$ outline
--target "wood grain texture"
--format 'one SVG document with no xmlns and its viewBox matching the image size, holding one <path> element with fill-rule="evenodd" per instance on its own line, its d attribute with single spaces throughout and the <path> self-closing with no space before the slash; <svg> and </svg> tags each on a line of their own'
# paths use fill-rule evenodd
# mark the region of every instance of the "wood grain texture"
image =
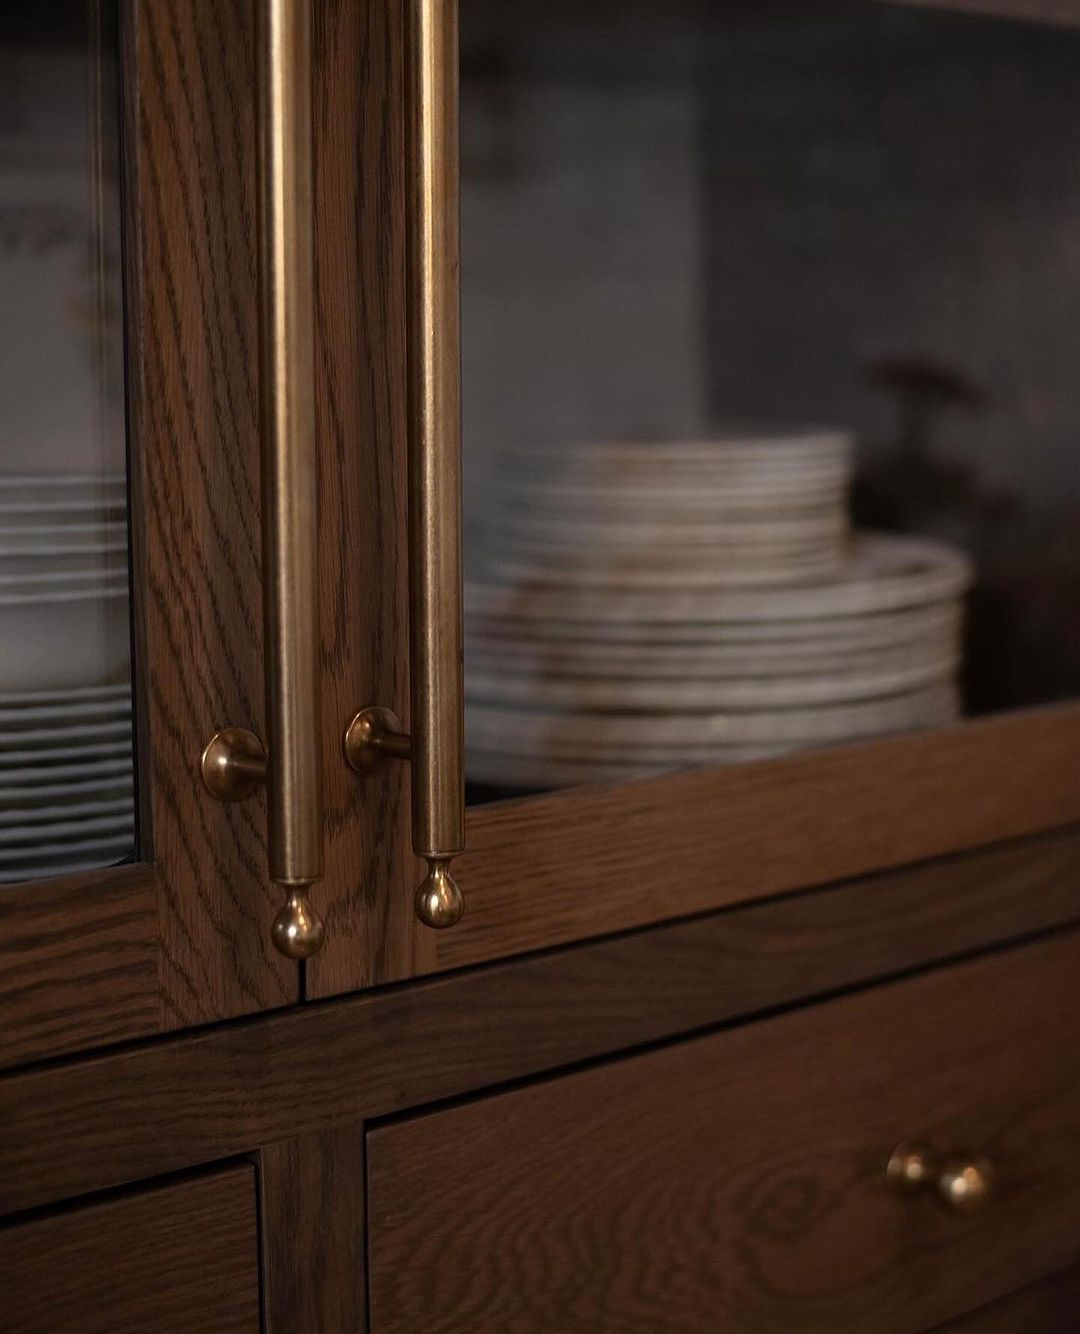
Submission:
<svg viewBox="0 0 1080 1334">
<path fill-rule="evenodd" d="M 1073 1268 L 1032 1285 L 972 1314 L 938 1327 L 934 1334 L 1075 1334 L 1080 1303 L 1080 1268 Z"/>
<path fill-rule="evenodd" d="M 367 1327 L 365 1269 L 363 1125 L 357 1123 L 340 1126 L 327 1132 L 268 1145 L 259 1152 L 259 1166 L 262 1231 L 265 1334 L 363 1334 Z"/>
<path fill-rule="evenodd" d="M 986 17 L 1069 26 L 1080 25 L 1080 4 L 1075 0 L 883 0 L 884 3 L 901 4 L 921 8 L 952 11 Z"/>
<path fill-rule="evenodd" d="M 466 854 L 458 862 L 468 908 L 462 923 L 436 940 L 438 967 L 453 968 L 884 869 L 1080 821 L 1080 786 L 1074 781 L 1080 748 L 1080 706 L 1071 705 L 998 717 L 936 732 L 805 754 L 768 762 L 569 792 L 469 811 Z"/>
<path fill-rule="evenodd" d="M 913 1334 L 1074 1261 L 1080 1224 L 1080 935 L 993 957 L 757 1024 L 374 1130 L 368 1135 L 371 1328 L 374 1334 L 412 1334 L 415 1330 L 634 1331 L 860 1334 Z M 975 1147 L 999 1167 L 998 1197 L 985 1213 L 958 1219 L 931 1198 L 901 1198 L 884 1185 L 884 1168 L 897 1142 L 924 1137 L 946 1152 Z"/>
<path fill-rule="evenodd" d="M 471 1092 L 818 995 L 1076 918 L 1080 835 L 1072 832 L 642 933 L 207 1031 L 0 1079 L 0 1214 L 246 1152 L 252 1148 Z"/>
<path fill-rule="evenodd" d="M 0 1229 L 0 1270 L 4 1275 L 4 1327 L 22 1334 L 56 1334 L 60 1331 L 97 1334 L 137 1331 L 141 1334 L 257 1334 L 259 1330 L 258 1249 L 254 1168 L 243 1166 Z"/>
<path fill-rule="evenodd" d="M 143 693 L 140 782 L 149 786 L 153 862 L 160 874 L 162 1027 L 175 1028 L 289 1003 L 298 997 L 298 969 L 271 949 L 268 934 L 280 895 L 267 880 L 264 801 L 220 804 L 203 789 L 197 768 L 203 746 L 218 728 L 231 723 L 263 734 L 259 462 L 256 395 L 257 338 L 254 6 L 239 0 L 149 0 L 134 7 L 132 53 L 136 83 L 130 91 L 134 176 L 128 183 L 135 259 L 130 277 L 135 313 L 130 356 L 135 510 L 135 588 L 143 654 L 136 667 Z"/>
<path fill-rule="evenodd" d="M 326 921 L 324 949 L 306 966 L 306 993 L 315 998 L 408 976 L 415 971 L 414 954 L 420 934 L 412 909 L 415 868 L 410 847 L 408 765 L 392 765 L 384 774 L 362 781 L 346 767 L 341 751 L 344 728 L 360 706 L 386 704 L 407 717 L 408 679 L 405 435 L 404 213 L 401 6 L 394 0 L 318 0 L 314 7 L 316 380 L 321 546 L 322 687 L 325 745 L 326 877 L 312 894 Z"/>
<path fill-rule="evenodd" d="M 152 870 L 142 865 L 73 876 L 46 884 L 35 883 L 6 887 L 0 895 L 0 939 L 3 943 L 0 973 L 0 1067 L 83 1048 L 136 1038 L 156 1031 L 159 1013 L 156 882 Z"/>
</svg>

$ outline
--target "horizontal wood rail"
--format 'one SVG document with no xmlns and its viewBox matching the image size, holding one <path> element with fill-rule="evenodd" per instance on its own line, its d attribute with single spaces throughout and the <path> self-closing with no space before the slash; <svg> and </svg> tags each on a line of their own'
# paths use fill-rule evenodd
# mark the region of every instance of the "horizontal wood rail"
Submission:
<svg viewBox="0 0 1080 1334">
<path fill-rule="evenodd" d="M 269 1144 L 487 1088 L 864 983 L 1080 918 L 1080 829 L 942 861 L 589 945 L 268 1016 L 0 1078 L 0 1215 L 246 1153 Z M 1006 956 L 971 965 L 988 986 L 1012 965 Z M 453 1025 L 432 1024 L 432 1013 L 453 1013 Z"/>
<path fill-rule="evenodd" d="M 447 969 L 593 937 L 934 858 L 1080 821 L 1080 705 L 1071 704 L 980 719 L 957 727 L 721 769 L 697 771 L 606 787 L 575 790 L 470 810 L 467 822 L 467 852 L 458 862 L 470 909 L 459 925 L 436 940 L 437 968 Z"/>
</svg>

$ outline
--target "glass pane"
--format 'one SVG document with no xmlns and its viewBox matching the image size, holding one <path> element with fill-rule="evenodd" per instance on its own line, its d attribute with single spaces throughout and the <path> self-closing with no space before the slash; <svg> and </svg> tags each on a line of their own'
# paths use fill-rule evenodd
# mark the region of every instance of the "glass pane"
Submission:
<svg viewBox="0 0 1080 1334">
<path fill-rule="evenodd" d="M 463 291 L 468 775 L 473 799 L 763 757 L 943 725 L 959 717 L 1077 695 L 1080 684 L 1080 383 L 1075 372 L 1080 288 L 1080 36 L 1066 29 L 878 5 L 577 3 L 520 4 L 462 0 Z"/>
<path fill-rule="evenodd" d="M 127 498 L 123 387 L 118 101 L 113 12 L 89 0 L 42 5 L 31 0 L 8 0 L 0 10 L 0 285 L 4 316 L 0 332 L 0 821 L 0 883 L 110 865 L 131 856 L 135 847 L 131 710 Z"/>
</svg>

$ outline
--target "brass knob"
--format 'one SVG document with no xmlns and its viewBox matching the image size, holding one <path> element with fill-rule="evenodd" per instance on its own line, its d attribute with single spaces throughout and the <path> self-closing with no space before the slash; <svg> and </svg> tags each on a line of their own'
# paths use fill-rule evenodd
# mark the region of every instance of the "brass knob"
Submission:
<svg viewBox="0 0 1080 1334">
<path fill-rule="evenodd" d="M 985 1159 L 954 1156 L 943 1161 L 939 1168 L 936 1185 L 939 1197 L 948 1208 L 958 1213 L 973 1213 L 981 1210 L 993 1195 L 994 1187 L 994 1174 L 991 1166 Z"/>
<path fill-rule="evenodd" d="M 909 1194 L 932 1190 L 943 1205 L 953 1212 L 966 1214 L 980 1211 L 993 1195 L 995 1182 L 994 1169 L 985 1159 L 964 1154 L 952 1154 L 940 1159 L 930 1147 L 921 1142 L 913 1141 L 899 1145 L 891 1156 L 886 1169 L 886 1180 L 893 1189 Z"/>
</svg>

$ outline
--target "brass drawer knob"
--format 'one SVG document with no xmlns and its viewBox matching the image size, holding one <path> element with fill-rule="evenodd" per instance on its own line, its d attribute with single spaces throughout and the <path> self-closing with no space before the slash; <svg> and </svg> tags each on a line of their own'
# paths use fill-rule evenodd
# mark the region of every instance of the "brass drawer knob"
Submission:
<svg viewBox="0 0 1080 1334">
<path fill-rule="evenodd" d="M 893 1189 L 906 1194 L 933 1191 L 941 1203 L 951 1211 L 965 1214 L 977 1212 L 985 1206 L 994 1193 L 995 1175 L 992 1166 L 985 1159 L 965 1154 L 951 1154 L 940 1158 L 927 1144 L 912 1141 L 899 1145 L 890 1158 L 886 1170 L 886 1180 Z"/>
</svg>

